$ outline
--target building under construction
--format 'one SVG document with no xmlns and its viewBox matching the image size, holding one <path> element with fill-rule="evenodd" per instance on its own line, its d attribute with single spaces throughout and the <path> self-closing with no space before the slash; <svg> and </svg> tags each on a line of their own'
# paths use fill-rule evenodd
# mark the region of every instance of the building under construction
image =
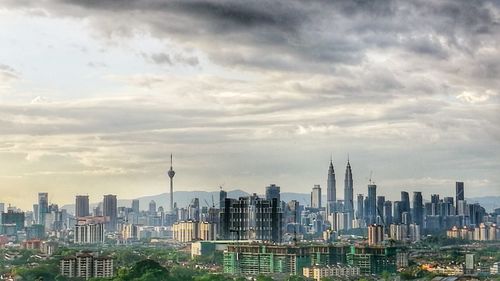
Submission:
<svg viewBox="0 0 500 281">
<path fill-rule="evenodd" d="M 350 247 L 350 251 L 347 255 L 347 261 L 348 265 L 355 267 L 360 267 L 360 274 L 380 274 L 385 271 L 391 273 L 396 272 L 397 266 L 396 267 L 397 255 L 397 248 L 393 247 L 389 247 L 377 245 L 370 246 L 366 245 L 353 245 Z"/>
<path fill-rule="evenodd" d="M 289 274 L 291 275 L 302 274 L 304 267 L 319 266 L 348 265 L 354 267 L 360 267 L 360 274 L 379 274 L 385 271 L 390 272 L 396 272 L 396 248 L 391 247 L 359 245 L 337 244 L 330 244 L 318 245 L 312 244 L 294 245 L 252 244 L 236 244 L 228 245 L 227 249 L 224 253 L 224 273 L 233 274 L 258 275 L 259 274 Z"/>
<path fill-rule="evenodd" d="M 297 274 L 302 274 L 303 268 L 315 265 L 324 265 L 347 264 L 346 256 L 350 249 L 350 245 L 272 245 L 256 244 L 237 244 L 229 245 L 227 251 L 224 252 L 224 272 L 231 274 L 244 274 L 251 275 L 280 273 L 296 275 Z"/>
</svg>

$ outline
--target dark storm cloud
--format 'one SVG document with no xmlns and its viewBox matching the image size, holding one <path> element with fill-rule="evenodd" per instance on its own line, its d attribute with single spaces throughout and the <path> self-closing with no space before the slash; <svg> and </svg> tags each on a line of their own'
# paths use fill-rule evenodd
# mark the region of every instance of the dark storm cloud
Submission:
<svg viewBox="0 0 500 281">
<path fill-rule="evenodd" d="M 98 28 L 114 30 L 115 34 L 132 34 L 127 30 L 147 25 L 152 33 L 161 38 L 177 37 L 182 42 L 187 42 L 192 46 L 204 49 L 212 60 L 223 65 L 296 72 L 333 72 L 339 64 L 355 65 L 366 59 L 366 52 L 374 48 L 397 48 L 414 55 L 425 55 L 439 59 L 447 59 L 455 49 L 472 52 L 478 44 L 487 44 L 481 36 L 498 34 L 498 23 L 493 10 L 498 8 L 498 1 L 390 1 L 386 0 L 370 1 L 361 0 L 351 1 L 222 1 L 110 1 L 54 1 L 44 2 L 47 10 L 55 14 L 94 18 Z M 158 57 L 153 61 L 169 62 L 172 58 Z M 107 16 L 114 19 L 106 22 Z M 30 5 L 37 5 L 34 0 Z"/>
</svg>

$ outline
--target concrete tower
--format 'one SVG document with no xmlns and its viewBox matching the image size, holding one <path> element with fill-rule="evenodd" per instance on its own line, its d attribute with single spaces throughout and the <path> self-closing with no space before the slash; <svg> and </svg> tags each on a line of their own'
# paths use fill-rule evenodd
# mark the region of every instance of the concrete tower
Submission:
<svg viewBox="0 0 500 281">
<path fill-rule="evenodd" d="M 327 186 L 327 210 L 328 214 L 332 213 L 334 211 L 333 208 L 335 204 L 336 200 L 336 182 L 335 173 L 333 165 L 332 159 L 330 159 L 330 163 L 328 171 Z"/>
<path fill-rule="evenodd" d="M 173 169 L 173 157 L 171 153 L 171 164 L 170 168 L 168 172 L 168 175 L 170 179 L 170 213 L 173 213 L 174 211 L 174 205 L 173 188 L 173 177 L 175 176 L 175 172 Z"/>
<path fill-rule="evenodd" d="M 75 216 L 78 217 L 85 217 L 90 215 L 89 204 L 89 196 L 87 195 L 76 195 L 75 204 Z"/>
<path fill-rule="evenodd" d="M 348 158 L 345 175 L 344 197 L 344 200 L 345 212 L 349 213 L 350 217 L 349 219 L 352 220 L 354 217 L 353 196 L 353 183 L 352 172 L 350 162 Z"/>
</svg>

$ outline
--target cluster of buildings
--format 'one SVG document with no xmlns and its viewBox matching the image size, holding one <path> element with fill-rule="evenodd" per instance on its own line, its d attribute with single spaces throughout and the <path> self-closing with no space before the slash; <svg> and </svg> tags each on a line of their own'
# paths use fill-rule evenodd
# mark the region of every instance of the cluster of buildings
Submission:
<svg viewBox="0 0 500 281">
<path fill-rule="evenodd" d="M 366 194 L 358 193 L 354 199 L 354 184 L 351 164 L 348 159 L 344 175 L 344 199 L 337 198 L 337 182 L 333 161 L 329 162 L 326 190 L 326 201 L 323 200 L 322 187 L 315 184 L 310 192 L 310 203 L 293 200 L 286 202 L 282 200 L 280 186 L 272 184 L 266 187 L 264 196 L 254 194 L 237 198 L 229 198 L 227 192 L 221 189 L 218 203 L 201 207 L 199 198 L 194 198 L 188 206 L 180 208 L 175 204 L 173 196 L 173 178 L 176 174 L 171 165 L 168 174 L 170 178 L 170 203 L 167 211 L 152 200 L 145 211 L 140 209 L 139 200 L 133 200 L 130 206 L 118 206 L 117 196 L 112 194 L 104 195 L 102 201 L 91 209 L 88 195 L 77 195 L 75 199 L 75 213 L 71 214 L 54 204 L 49 204 L 49 194 L 44 192 L 38 194 L 38 201 L 30 212 L 23 212 L 15 207 L 0 205 L 1 216 L 0 227 L 0 244 L 21 243 L 27 247 L 40 247 L 48 239 L 83 245 L 88 244 L 120 243 L 125 244 L 155 238 L 173 240 L 184 244 L 199 241 L 229 241 L 224 252 L 224 269 L 226 273 L 243 274 L 278 273 L 301 274 L 318 280 L 328 276 L 347 277 L 368 274 L 377 274 L 385 271 L 392 272 L 408 263 L 406 255 L 392 245 L 419 241 L 423 235 L 442 233 L 447 229 L 448 237 L 483 241 L 500 240 L 500 209 L 489 215 L 478 203 L 468 203 L 464 196 L 464 184 L 458 181 L 455 186 L 455 197 L 441 197 L 437 194 L 432 194 L 429 200 L 425 202 L 421 192 L 416 191 L 411 195 L 405 191 L 401 191 L 399 200 L 391 201 L 377 192 L 377 185 L 370 180 Z M 64 275 L 84 278 L 109 276 L 113 274 L 112 260 L 106 257 L 98 257 L 90 253 L 82 253 L 74 257 L 68 257 L 61 260 L 61 271 Z M 364 237 L 368 240 L 360 244 L 340 245 L 329 243 L 347 235 Z M 310 241 L 323 242 L 323 246 L 298 244 Z"/>
<path fill-rule="evenodd" d="M 454 226 L 446 232 L 448 238 L 452 238 L 465 240 L 478 241 L 496 241 L 500 240 L 500 229 L 496 223 L 482 223 L 475 227 L 469 227 L 465 226 L 461 228 Z"/>
<path fill-rule="evenodd" d="M 326 201 L 323 200 L 322 186 L 313 185 L 309 203 L 296 200 L 285 202 L 281 200 L 279 185 L 271 184 L 265 188 L 265 196 L 261 197 L 255 194 L 238 198 L 229 198 L 224 190 L 220 190 L 218 205 L 200 207 L 199 198 L 194 198 L 187 207 L 178 208 L 173 199 L 173 178 L 175 174 L 172 163 L 168 172 L 171 187 L 169 210 L 159 207 L 152 200 L 146 210 L 140 210 L 139 200 L 133 200 L 130 207 L 118 206 L 116 195 L 104 195 L 103 200 L 91 210 L 88 195 L 77 195 L 75 199 L 75 214 L 70 214 L 56 205 L 49 203 L 49 194 L 44 192 L 38 193 L 38 201 L 31 212 L 23 212 L 12 206 L 2 213 L 0 227 L 0 243 L 2 237 L 11 242 L 54 237 L 79 244 L 94 244 L 105 243 L 108 238 L 121 244 L 152 238 L 173 239 L 182 243 L 200 240 L 252 240 L 279 243 L 306 240 L 323 240 L 327 242 L 335 241 L 340 235 L 349 234 L 366 236 L 372 225 L 376 225 L 382 241 L 389 240 L 415 243 L 422 235 L 442 233 L 449 228 L 449 237 L 460 237 L 472 240 L 494 240 L 498 236 L 493 229 L 500 219 L 500 213 L 489 214 L 477 203 L 468 204 L 464 196 L 464 183 L 456 182 L 456 196 L 440 198 L 439 194 L 432 194 L 429 200 L 425 202 L 421 192 L 415 191 L 412 195 L 402 190 L 400 200 L 388 201 L 385 196 L 378 194 L 377 185 L 370 181 L 366 194 L 358 193 L 355 199 L 352 165 L 348 159 L 343 179 L 344 199 L 337 198 L 337 181 L 333 160 L 329 164 L 326 183 Z M 484 236 L 485 227 L 489 229 Z"/>
</svg>

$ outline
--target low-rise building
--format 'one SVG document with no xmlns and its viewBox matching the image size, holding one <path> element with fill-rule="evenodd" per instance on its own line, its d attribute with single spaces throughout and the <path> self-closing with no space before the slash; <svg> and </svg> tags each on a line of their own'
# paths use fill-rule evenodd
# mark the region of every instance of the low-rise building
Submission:
<svg viewBox="0 0 500 281">
<path fill-rule="evenodd" d="M 360 268 L 356 267 L 339 265 L 335 265 L 331 266 L 327 266 L 319 267 L 321 266 L 305 267 L 303 269 L 303 275 L 308 278 L 315 279 L 313 280 L 319 281 L 324 278 L 331 277 L 354 277 L 360 275 Z"/>
</svg>

